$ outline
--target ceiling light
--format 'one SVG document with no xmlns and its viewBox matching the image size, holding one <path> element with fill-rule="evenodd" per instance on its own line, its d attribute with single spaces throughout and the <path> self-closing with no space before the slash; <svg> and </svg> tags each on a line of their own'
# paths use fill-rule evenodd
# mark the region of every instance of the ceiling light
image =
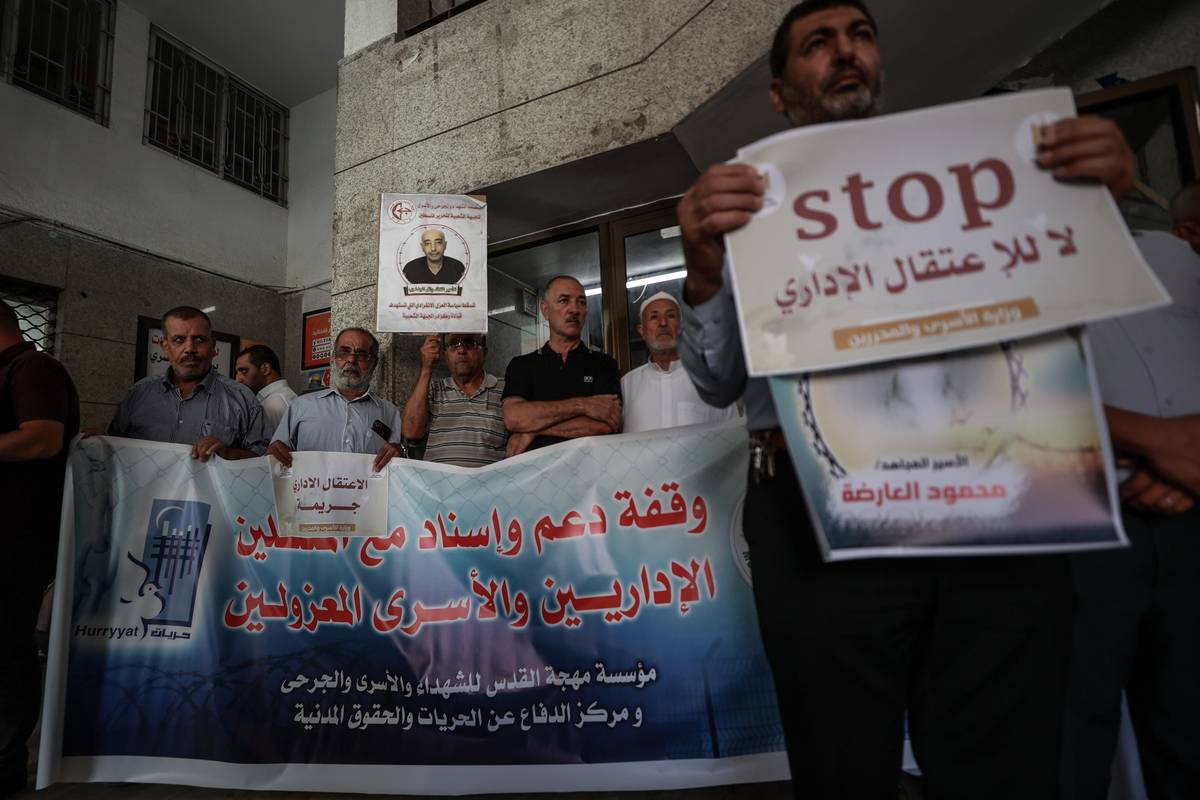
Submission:
<svg viewBox="0 0 1200 800">
<path fill-rule="evenodd" d="M 687 272 L 686 268 L 676 271 L 632 279 L 626 281 L 626 288 L 629 289 L 686 278 Z M 585 288 L 585 295 L 590 297 L 600 294 L 602 290 L 600 286 L 595 286 L 590 288 Z"/>
<path fill-rule="evenodd" d="M 628 280 L 625 287 L 629 288 L 633 288 L 686 278 L 687 273 L 686 269 Z"/>
<path fill-rule="evenodd" d="M 213 313 L 216 309 L 216 305 L 212 306 L 209 306 L 201 309 L 202 312 L 206 314 Z"/>
</svg>

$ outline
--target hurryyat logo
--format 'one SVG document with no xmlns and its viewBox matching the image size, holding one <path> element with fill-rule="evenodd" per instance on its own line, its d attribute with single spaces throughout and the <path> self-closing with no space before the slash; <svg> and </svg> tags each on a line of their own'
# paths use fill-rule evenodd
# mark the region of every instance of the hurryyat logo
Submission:
<svg viewBox="0 0 1200 800">
<path fill-rule="evenodd" d="M 142 557 L 139 565 L 146 569 L 146 582 L 143 588 L 152 588 L 164 604 L 158 614 L 144 620 L 148 625 L 177 626 L 191 626 L 199 577 L 211 528 L 208 522 L 211 506 L 203 502 L 155 499 L 152 506 Z"/>
<path fill-rule="evenodd" d="M 74 626 L 74 636 L 86 639 L 111 640 L 190 640 L 200 575 L 211 531 L 209 504 L 197 501 L 154 499 L 151 506 L 140 560 L 133 550 L 126 550 L 113 572 L 85 577 L 82 586 L 86 587 L 80 596 L 81 612 Z M 95 562 L 95 567 L 105 571 L 113 569 L 106 557 Z M 85 566 L 84 576 L 91 570 Z"/>
</svg>

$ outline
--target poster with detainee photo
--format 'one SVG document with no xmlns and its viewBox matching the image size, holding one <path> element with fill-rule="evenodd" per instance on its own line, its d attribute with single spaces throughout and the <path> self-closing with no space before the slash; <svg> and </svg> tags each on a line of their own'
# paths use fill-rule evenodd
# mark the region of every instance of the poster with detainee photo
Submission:
<svg viewBox="0 0 1200 800">
<path fill-rule="evenodd" d="M 885 556 L 996 555 L 1093 549 L 1126 545 L 1117 505 L 1107 434 L 1082 335 L 1059 333 L 989 347 L 893 363 L 885 366 L 771 380 L 772 392 L 826 561 Z"/>
<path fill-rule="evenodd" d="M 486 275 L 487 213 L 486 202 L 482 197 L 454 195 L 383 194 L 380 201 L 377 328 L 381 332 L 418 333 L 487 333 L 487 279 Z"/>
</svg>

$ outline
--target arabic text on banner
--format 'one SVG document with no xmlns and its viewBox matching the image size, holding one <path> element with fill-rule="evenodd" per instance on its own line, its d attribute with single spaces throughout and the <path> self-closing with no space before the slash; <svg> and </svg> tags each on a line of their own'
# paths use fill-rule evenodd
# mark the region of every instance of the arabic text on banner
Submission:
<svg viewBox="0 0 1200 800">
<path fill-rule="evenodd" d="M 739 151 L 739 160 L 754 165 L 767 179 L 765 206 L 746 227 L 727 236 L 748 367 L 752 375 L 794 374 L 884 361 L 1008 340 L 1160 305 L 1169 299 L 1138 253 L 1108 191 L 1096 184 L 1058 182 L 1035 164 L 1037 126 L 1075 115 L 1069 90 L 1053 89 L 973 101 L 873 119 L 802 128 L 774 136 Z"/>
<path fill-rule="evenodd" d="M 826 560 L 887 556 L 996 555 L 1093 549 L 1126 545 L 1116 501 L 1108 441 L 1082 340 L 1069 333 L 1057 333 L 1006 344 L 907 361 L 893 365 L 795 378 L 771 378 L 772 392 Z"/>
<path fill-rule="evenodd" d="M 788 773 L 773 684 L 759 637 L 740 522 L 748 450 L 745 429 L 730 425 L 578 440 L 474 470 L 398 460 L 388 466 L 387 523 L 377 530 L 288 533 L 277 524 L 267 459 L 201 464 L 182 446 L 100 437 L 82 440 L 72 452 L 57 588 L 53 634 L 38 781 L 152 781 L 258 789 L 435 794 L 671 788 L 784 779 Z M 292 469 L 331 491 L 343 507 L 359 489 L 353 466 L 317 456 Z"/>
<path fill-rule="evenodd" d="M 480 198 L 458 195 L 389 194 L 381 194 L 379 224 L 379 263 L 377 291 L 377 330 L 384 332 L 413 333 L 486 333 L 488 328 L 487 305 L 487 203 Z M 441 268 L 435 276 L 426 265 L 426 242 L 433 238 L 441 252 Z"/>
</svg>

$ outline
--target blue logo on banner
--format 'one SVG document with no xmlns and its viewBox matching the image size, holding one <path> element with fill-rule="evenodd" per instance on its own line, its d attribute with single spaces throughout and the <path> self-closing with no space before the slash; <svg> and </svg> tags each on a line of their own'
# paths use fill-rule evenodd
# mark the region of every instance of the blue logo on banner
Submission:
<svg viewBox="0 0 1200 800">
<path fill-rule="evenodd" d="M 147 571 L 147 582 L 155 586 L 164 606 L 156 616 L 145 621 L 149 624 L 191 626 L 200 571 L 211 529 L 208 522 L 211 506 L 201 502 L 156 499 L 153 503 L 147 529 L 142 562 Z"/>
</svg>

